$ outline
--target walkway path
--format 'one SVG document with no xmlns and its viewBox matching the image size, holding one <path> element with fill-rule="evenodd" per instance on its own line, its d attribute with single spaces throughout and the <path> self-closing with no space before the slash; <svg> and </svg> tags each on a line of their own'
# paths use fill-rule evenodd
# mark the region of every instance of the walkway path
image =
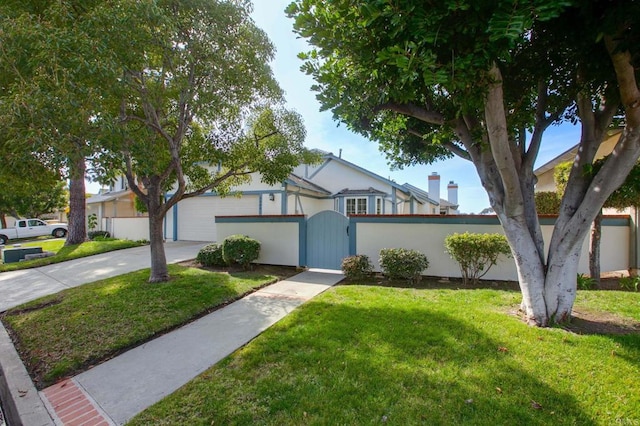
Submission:
<svg viewBox="0 0 640 426">
<path fill-rule="evenodd" d="M 219 361 L 247 343 L 306 301 L 342 280 L 343 276 L 336 271 L 311 270 L 271 285 L 183 327 L 140 346 L 74 377 L 44 390 L 38 394 L 57 425 L 119 425 L 125 423 L 144 409 L 168 395 Z"/>
</svg>

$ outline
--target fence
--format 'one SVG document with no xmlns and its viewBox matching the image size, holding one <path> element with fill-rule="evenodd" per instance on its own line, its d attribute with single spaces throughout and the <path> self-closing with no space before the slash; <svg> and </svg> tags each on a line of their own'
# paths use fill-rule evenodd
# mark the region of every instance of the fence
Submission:
<svg viewBox="0 0 640 426">
<path fill-rule="evenodd" d="M 477 233 L 504 233 L 496 216 L 468 216 L 365 215 L 349 217 L 348 226 L 349 254 L 367 254 L 379 271 L 378 257 L 381 248 L 408 248 L 423 252 L 430 261 L 430 267 L 424 273 L 431 276 L 448 277 L 460 277 L 460 269 L 444 250 L 444 239 L 449 234 L 466 232 Z M 215 218 L 219 242 L 226 236 L 234 234 L 245 234 L 260 241 L 262 245 L 259 263 L 296 266 L 308 266 L 306 252 L 307 243 L 306 220 L 301 216 L 227 216 Z M 630 266 L 630 250 L 635 243 L 629 216 L 605 216 L 602 223 L 601 266 L 602 271 L 628 270 Z M 490 270 L 484 279 L 503 280 L 517 280 L 517 274 L 513 259 L 505 258 Z M 545 243 L 549 244 L 555 217 L 540 217 Z M 579 268 L 580 273 L 588 274 L 588 238 L 583 245 Z"/>
<path fill-rule="evenodd" d="M 110 233 L 112 237 L 116 238 L 134 240 L 149 240 L 149 226 L 148 217 L 127 217 L 105 218 L 102 219 L 101 229 Z"/>
</svg>

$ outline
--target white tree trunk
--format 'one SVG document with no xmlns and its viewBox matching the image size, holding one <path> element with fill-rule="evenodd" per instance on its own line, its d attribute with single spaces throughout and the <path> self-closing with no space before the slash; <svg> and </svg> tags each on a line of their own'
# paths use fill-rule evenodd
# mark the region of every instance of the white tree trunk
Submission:
<svg viewBox="0 0 640 426">
<path fill-rule="evenodd" d="M 544 295 L 545 276 L 544 265 L 540 260 L 538 253 L 538 248 L 534 240 L 531 236 L 524 221 L 515 220 L 499 215 L 507 239 L 510 245 L 516 266 L 520 288 L 523 297 L 521 308 L 528 324 L 540 326 L 547 326 L 548 318 Z"/>
</svg>

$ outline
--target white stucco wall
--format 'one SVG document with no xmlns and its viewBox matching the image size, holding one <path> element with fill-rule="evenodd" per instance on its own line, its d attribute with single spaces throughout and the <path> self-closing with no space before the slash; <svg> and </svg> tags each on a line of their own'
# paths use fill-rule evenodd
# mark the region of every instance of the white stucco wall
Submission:
<svg viewBox="0 0 640 426">
<path fill-rule="evenodd" d="M 450 257 L 445 251 L 444 240 L 448 234 L 469 232 L 476 233 L 498 233 L 503 234 L 502 227 L 498 225 L 440 224 L 432 223 L 424 224 L 416 223 L 358 223 L 356 228 L 357 242 L 357 253 L 368 255 L 378 272 L 380 270 L 378 261 L 380 248 L 404 248 L 417 250 L 425 254 L 430 262 L 430 267 L 423 273 L 427 275 L 447 277 L 461 277 L 458 265 Z M 626 270 L 629 266 L 629 228 L 622 226 L 604 226 L 601 245 L 601 267 L 602 271 Z M 517 280 L 516 268 L 512 258 L 502 258 L 497 265 L 493 266 L 484 278 L 496 280 Z M 579 273 L 588 274 L 588 239 L 583 245 L 579 268 Z M 542 229 L 545 243 L 549 242 L 553 229 L 553 225 L 543 225 Z"/>
<path fill-rule="evenodd" d="M 148 217 L 130 217 L 128 218 L 110 218 L 111 226 L 111 236 L 115 238 L 134 240 L 149 240 L 149 224 Z"/>
<path fill-rule="evenodd" d="M 298 223 L 292 222 L 261 222 L 257 223 L 217 223 L 218 242 L 222 242 L 227 237 L 231 235 L 238 234 L 246 235 L 261 242 L 261 248 L 259 257 L 257 263 L 277 265 L 284 265 L 297 266 L 299 258 L 299 250 Z"/>
</svg>

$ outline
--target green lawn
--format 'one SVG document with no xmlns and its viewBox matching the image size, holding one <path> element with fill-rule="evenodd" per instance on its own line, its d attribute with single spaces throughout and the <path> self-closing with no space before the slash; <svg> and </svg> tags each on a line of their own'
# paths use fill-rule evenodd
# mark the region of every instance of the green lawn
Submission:
<svg viewBox="0 0 640 426">
<path fill-rule="evenodd" d="M 17 340 L 16 346 L 36 383 L 41 387 L 54 383 L 58 379 L 78 372 L 91 365 L 198 317 L 216 307 L 264 285 L 275 281 L 277 277 L 249 272 L 226 274 L 173 265 L 168 265 L 172 278 L 168 283 L 148 284 L 149 269 L 143 270 L 81 286 L 31 302 L 8 311 L 2 318 Z"/>
<path fill-rule="evenodd" d="M 640 335 L 578 335 L 559 328 L 540 329 L 527 326 L 511 313 L 521 300 L 518 292 L 491 290 L 407 289 L 372 286 L 349 285 L 335 287 L 307 303 L 253 341 L 170 396 L 142 413 L 131 421 L 131 425 L 208 425 L 212 424 L 261 425 L 315 424 L 320 425 L 384 424 L 401 425 L 589 425 L 640 425 Z M 619 312 L 629 321 L 640 321 L 640 294 L 611 291 L 579 292 L 576 308 L 596 312 L 602 308 Z"/>
<path fill-rule="evenodd" d="M 66 261 L 116 250 L 140 246 L 144 243 L 128 240 L 117 240 L 113 239 L 88 241 L 77 245 L 64 246 L 65 240 L 61 239 L 55 240 L 47 240 L 25 243 L 21 243 L 21 247 L 28 247 L 39 246 L 43 248 L 43 251 L 51 251 L 56 253 L 55 256 L 27 261 L 4 264 L 0 263 L 0 272 L 32 268 Z"/>
</svg>

